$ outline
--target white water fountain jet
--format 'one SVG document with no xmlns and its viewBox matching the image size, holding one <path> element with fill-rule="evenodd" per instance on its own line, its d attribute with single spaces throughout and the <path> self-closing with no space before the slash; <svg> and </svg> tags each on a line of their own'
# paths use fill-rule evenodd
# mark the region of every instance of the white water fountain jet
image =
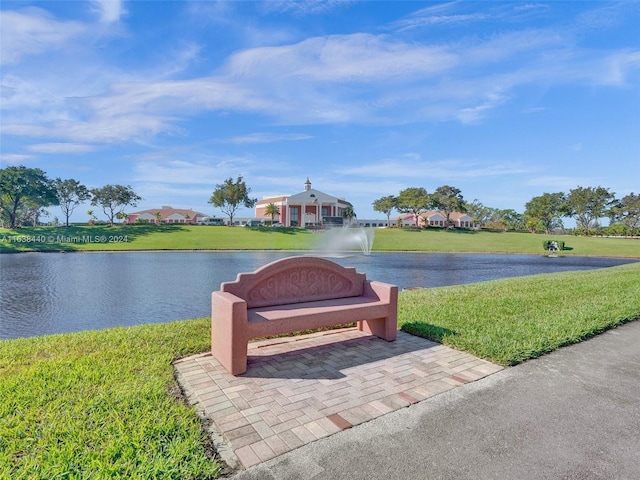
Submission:
<svg viewBox="0 0 640 480">
<path fill-rule="evenodd" d="M 344 226 L 340 228 L 333 228 L 319 234 L 319 239 L 317 248 L 321 256 L 333 257 L 343 256 L 354 251 L 359 252 L 367 256 L 371 254 L 374 238 L 374 230 L 370 228 Z"/>
</svg>

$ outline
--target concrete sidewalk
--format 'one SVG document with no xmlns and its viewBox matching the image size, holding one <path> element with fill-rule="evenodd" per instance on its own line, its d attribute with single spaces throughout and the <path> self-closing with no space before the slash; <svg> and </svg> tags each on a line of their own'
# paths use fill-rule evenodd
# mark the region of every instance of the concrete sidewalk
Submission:
<svg viewBox="0 0 640 480">
<path fill-rule="evenodd" d="M 313 442 L 235 475 L 233 480 L 388 479 L 472 479 L 476 480 L 549 479 L 640 479 L 640 322 L 636 321 L 605 333 L 595 338 L 462 386 L 341 432 Z"/>
</svg>

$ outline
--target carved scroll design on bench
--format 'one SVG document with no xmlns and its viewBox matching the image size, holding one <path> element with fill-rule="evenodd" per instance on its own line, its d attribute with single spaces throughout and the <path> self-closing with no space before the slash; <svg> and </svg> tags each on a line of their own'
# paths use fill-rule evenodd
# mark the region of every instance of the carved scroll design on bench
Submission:
<svg viewBox="0 0 640 480">
<path fill-rule="evenodd" d="M 255 285 L 248 293 L 249 301 L 272 300 L 281 300 L 294 299 L 302 297 L 311 297 L 331 295 L 337 295 L 343 292 L 351 290 L 353 285 L 350 280 L 339 275 L 332 271 L 328 271 L 315 268 L 297 268 L 278 273 Z"/>
</svg>

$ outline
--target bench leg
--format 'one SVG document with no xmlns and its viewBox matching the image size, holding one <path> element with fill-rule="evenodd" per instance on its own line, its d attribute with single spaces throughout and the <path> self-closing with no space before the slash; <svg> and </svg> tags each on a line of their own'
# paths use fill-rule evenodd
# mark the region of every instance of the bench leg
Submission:
<svg viewBox="0 0 640 480">
<path fill-rule="evenodd" d="M 378 298 L 388 304 L 387 309 L 383 312 L 387 315 L 379 319 L 359 321 L 358 324 L 359 330 L 372 334 L 388 341 L 394 341 L 397 337 L 397 323 L 398 287 L 394 285 L 373 281 L 367 281 L 364 285 L 364 291 L 366 295 Z"/>
<path fill-rule="evenodd" d="M 379 318 L 381 319 L 359 321 L 358 326 L 359 330 L 376 336 L 388 341 L 394 341 L 397 337 L 397 319 L 387 318 Z"/>
<path fill-rule="evenodd" d="M 248 348 L 247 327 L 247 310 L 245 301 L 236 302 L 217 296 L 215 291 L 212 297 L 212 354 L 229 373 L 235 376 L 247 372 L 247 352 Z"/>
<path fill-rule="evenodd" d="M 212 354 L 218 361 L 230 374 L 235 376 L 246 372 L 247 368 L 247 341 L 239 342 L 233 345 L 233 341 L 223 335 L 217 335 L 212 332 Z"/>
</svg>

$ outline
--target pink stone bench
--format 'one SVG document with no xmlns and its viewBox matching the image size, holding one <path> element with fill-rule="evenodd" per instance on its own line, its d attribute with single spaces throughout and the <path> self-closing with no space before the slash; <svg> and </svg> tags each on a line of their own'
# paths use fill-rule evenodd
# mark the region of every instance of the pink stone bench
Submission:
<svg viewBox="0 0 640 480">
<path fill-rule="evenodd" d="M 212 292 L 212 355 L 233 375 L 239 375 L 247 371 L 247 348 L 250 339 L 354 322 L 358 322 L 359 329 L 389 341 L 395 340 L 397 335 L 397 308 L 398 288 L 394 285 L 367 280 L 365 274 L 356 272 L 355 268 L 345 267 L 322 258 L 302 256 L 281 259 L 268 264 L 251 273 L 240 273 L 235 281 L 222 283 L 220 290 Z"/>
</svg>

